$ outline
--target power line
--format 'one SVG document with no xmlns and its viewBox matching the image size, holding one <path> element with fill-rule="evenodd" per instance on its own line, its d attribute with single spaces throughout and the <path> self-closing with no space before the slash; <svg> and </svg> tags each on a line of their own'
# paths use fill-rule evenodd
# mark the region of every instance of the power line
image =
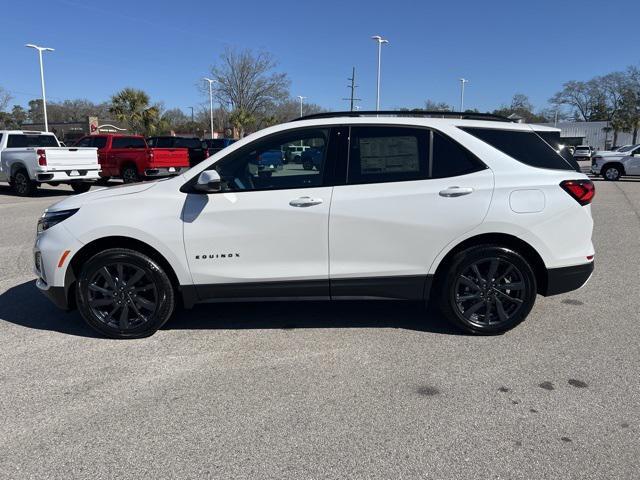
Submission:
<svg viewBox="0 0 640 480">
<path fill-rule="evenodd" d="M 355 83 L 355 77 L 356 79 L 355 71 L 355 67 L 352 67 L 352 77 L 347 79 L 352 83 L 347 87 L 350 88 L 350 98 L 343 98 L 342 100 L 350 102 L 350 111 L 354 111 L 355 106 L 354 102 L 361 101 L 361 98 L 355 98 L 355 89 L 359 87 Z"/>
</svg>

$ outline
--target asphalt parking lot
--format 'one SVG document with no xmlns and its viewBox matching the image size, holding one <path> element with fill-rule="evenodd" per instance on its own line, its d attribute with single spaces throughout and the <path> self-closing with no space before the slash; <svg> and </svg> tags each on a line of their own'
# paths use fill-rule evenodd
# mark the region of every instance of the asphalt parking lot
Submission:
<svg viewBox="0 0 640 480">
<path fill-rule="evenodd" d="M 190 312 L 181 312 L 151 339 L 114 341 L 96 337 L 76 313 L 60 313 L 35 288 L 31 268 L 36 219 L 45 207 L 71 192 L 64 187 L 42 189 L 37 198 L 23 199 L 11 195 L 6 185 L 0 188 L 0 478 L 258 478 L 281 479 L 358 478 L 377 479 L 428 478 L 476 479 L 639 478 L 640 461 L 640 181 L 596 182 L 595 217 L 596 274 L 585 288 L 567 295 L 539 299 L 526 323 L 500 337 L 471 337 L 458 334 L 433 312 L 425 313 L 419 306 L 381 302 L 230 304 L 199 306 Z"/>
</svg>

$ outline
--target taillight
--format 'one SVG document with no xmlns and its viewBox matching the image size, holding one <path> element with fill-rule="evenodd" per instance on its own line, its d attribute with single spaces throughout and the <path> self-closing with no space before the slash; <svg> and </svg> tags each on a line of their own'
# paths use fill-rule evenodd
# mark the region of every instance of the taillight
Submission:
<svg viewBox="0 0 640 480">
<path fill-rule="evenodd" d="M 38 158 L 38 164 L 41 166 L 47 166 L 46 151 L 47 150 L 41 149 L 37 149 L 36 151 Z"/>
<path fill-rule="evenodd" d="M 595 195 L 595 187 L 592 181 L 584 179 L 582 180 L 567 180 L 560 183 L 561 188 L 562 188 L 581 205 L 586 205 L 591 203 Z"/>
</svg>

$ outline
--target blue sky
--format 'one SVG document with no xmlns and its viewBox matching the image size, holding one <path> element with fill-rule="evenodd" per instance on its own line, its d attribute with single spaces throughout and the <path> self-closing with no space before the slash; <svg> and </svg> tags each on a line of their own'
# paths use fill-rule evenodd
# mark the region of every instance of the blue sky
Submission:
<svg viewBox="0 0 640 480">
<path fill-rule="evenodd" d="M 391 41 L 383 50 L 381 108 L 420 107 L 427 98 L 459 105 L 459 77 L 469 78 L 464 105 L 486 111 L 508 102 L 515 92 L 527 93 L 536 107 L 544 107 L 548 99 L 568 79 L 585 79 L 640 63 L 640 1 L 474 1 L 404 1 L 265 1 L 221 2 L 186 0 L 179 2 L 116 0 L 102 2 L 73 0 L 27 1 L 2 0 L 4 17 L 0 31 L 0 85 L 14 94 L 16 104 L 40 96 L 37 53 L 22 46 L 26 43 L 36 43 L 57 49 L 45 57 L 45 72 L 49 99 L 83 98 L 101 102 L 121 88 L 130 86 L 146 90 L 154 101 L 163 101 L 166 107 L 187 109 L 206 100 L 195 86 L 226 46 L 270 51 L 279 63 L 279 69 L 290 74 L 292 95 L 302 95 L 329 109 L 346 109 L 347 86 L 352 66 L 356 66 L 362 108 L 375 108 L 376 45 L 369 37 L 378 33 Z"/>
</svg>

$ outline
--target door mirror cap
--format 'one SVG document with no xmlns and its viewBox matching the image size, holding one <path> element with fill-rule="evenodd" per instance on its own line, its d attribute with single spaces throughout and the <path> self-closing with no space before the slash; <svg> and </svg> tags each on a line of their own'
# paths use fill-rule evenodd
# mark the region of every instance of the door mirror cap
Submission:
<svg viewBox="0 0 640 480">
<path fill-rule="evenodd" d="M 194 189 L 200 192 L 207 193 L 213 193 L 221 191 L 221 180 L 220 176 L 217 171 L 213 170 L 208 170 L 202 172 L 199 176 L 197 181 L 194 186 Z"/>
</svg>

